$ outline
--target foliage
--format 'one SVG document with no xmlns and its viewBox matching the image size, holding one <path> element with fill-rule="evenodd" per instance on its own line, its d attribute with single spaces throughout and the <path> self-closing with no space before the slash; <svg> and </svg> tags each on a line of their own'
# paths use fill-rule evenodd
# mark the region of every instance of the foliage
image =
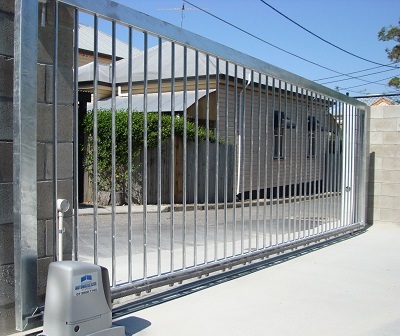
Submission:
<svg viewBox="0 0 400 336">
<path fill-rule="evenodd" d="M 384 27 L 379 31 L 378 35 L 378 39 L 382 41 L 393 41 L 397 43 L 392 49 L 386 48 L 386 50 L 388 57 L 392 62 L 396 63 L 400 62 L 400 19 L 398 25 L 398 27 L 394 26 Z M 396 89 L 400 89 L 400 77 L 395 77 L 390 80 L 388 84 Z"/>
<path fill-rule="evenodd" d="M 100 190 L 111 191 L 112 162 L 112 114 L 111 110 L 105 109 L 98 109 L 97 114 L 97 170 L 98 182 Z M 115 122 L 116 182 L 116 187 L 118 191 L 126 191 L 128 172 L 128 110 L 121 109 L 115 112 Z M 93 174 L 93 168 L 94 159 L 93 146 L 94 116 L 93 111 L 89 111 L 85 116 L 83 122 L 84 130 L 87 136 L 86 146 L 82 149 L 85 153 L 85 160 L 84 165 L 89 174 Z M 133 111 L 132 116 L 132 158 L 139 155 L 143 147 L 144 112 Z M 149 150 L 157 147 L 158 139 L 158 113 L 151 112 L 147 114 L 147 147 Z M 171 138 L 172 122 L 172 117 L 169 115 L 162 115 L 161 120 L 161 137 L 163 143 Z M 183 137 L 184 129 L 184 119 L 177 114 L 174 119 L 174 135 Z M 189 119 L 186 124 L 187 136 L 188 141 L 195 141 L 195 123 Z M 198 131 L 198 137 L 199 141 L 206 140 L 207 136 L 205 127 L 199 126 Z M 216 138 L 213 132 L 209 131 L 209 142 L 215 142 Z M 132 166 L 133 172 L 138 167 Z"/>
</svg>

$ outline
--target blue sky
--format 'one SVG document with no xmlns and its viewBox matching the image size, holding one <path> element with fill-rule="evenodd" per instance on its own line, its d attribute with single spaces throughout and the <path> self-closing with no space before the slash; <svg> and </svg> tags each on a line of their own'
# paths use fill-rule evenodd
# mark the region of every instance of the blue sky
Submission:
<svg viewBox="0 0 400 336">
<path fill-rule="evenodd" d="M 389 64 L 385 49 L 393 47 L 394 43 L 378 41 L 377 35 L 382 26 L 397 25 L 400 17 L 400 0 L 394 0 L 284 0 L 263 0 L 281 12 L 314 33 L 352 53 L 381 64 Z M 189 0 L 194 4 L 279 47 L 313 62 L 343 73 L 348 73 L 378 66 L 357 58 L 340 51 L 302 30 L 258 0 Z M 286 54 L 239 31 L 197 9 L 184 11 L 183 28 L 272 64 L 306 78 L 314 80 L 337 75 L 333 72 L 311 64 Z M 368 84 L 356 79 L 326 84 L 330 88 L 340 87 L 342 93 L 349 92 L 350 96 L 380 93 L 391 93 L 394 89 L 385 85 L 391 76 L 400 75 L 400 69 L 383 72 L 390 69 L 383 67 L 353 75 L 358 76 L 376 72 L 380 73 L 361 78 L 372 82 L 379 81 L 380 84 Z M 175 0 L 151 0 L 141 1 L 117 0 L 117 2 L 172 24 L 180 26 L 182 22 L 182 10 L 170 10 L 182 7 L 183 1 Z M 347 77 L 341 77 L 318 82 L 322 83 Z M 91 24 L 86 18 L 81 17 L 84 23 Z M 107 31 L 109 27 L 100 25 L 101 29 Z M 186 8 L 193 8 L 186 3 Z M 123 33 L 119 38 L 124 39 Z"/>
</svg>

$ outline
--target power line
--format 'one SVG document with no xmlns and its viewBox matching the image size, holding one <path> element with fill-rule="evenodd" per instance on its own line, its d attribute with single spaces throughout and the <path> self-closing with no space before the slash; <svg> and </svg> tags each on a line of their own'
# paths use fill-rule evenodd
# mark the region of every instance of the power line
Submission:
<svg viewBox="0 0 400 336">
<path fill-rule="evenodd" d="M 248 35 L 270 46 L 290 55 L 297 58 L 314 65 L 330 71 L 334 72 L 338 74 L 343 75 L 342 73 L 324 66 L 315 62 L 311 61 L 293 53 L 288 51 L 273 44 L 247 31 L 240 27 L 233 24 L 226 20 L 219 17 L 212 13 L 201 8 L 186 0 L 182 0 L 185 2 L 209 15 L 222 22 Z"/>
<path fill-rule="evenodd" d="M 290 18 L 263 0 L 259 0 L 263 3 L 279 14 L 284 17 L 291 22 L 307 32 L 315 37 L 328 44 L 335 48 L 352 56 L 370 63 L 382 66 L 394 68 L 396 68 L 389 65 L 384 65 L 384 64 L 373 61 L 372 61 L 361 56 L 357 55 L 342 48 L 334 44 L 314 33 Z"/>
<path fill-rule="evenodd" d="M 392 76 L 390 77 L 379 80 L 375 82 L 367 82 L 370 84 L 376 84 L 384 86 L 389 87 L 389 85 L 381 83 L 379 82 L 386 80 L 388 80 L 394 77 Z M 345 88 L 338 88 L 341 90 L 346 90 L 352 88 L 363 86 L 365 86 L 365 84 L 359 84 L 361 85 L 357 85 Z"/>
<path fill-rule="evenodd" d="M 186 3 L 200 10 L 218 20 L 244 33 L 270 46 L 290 55 L 297 58 L 314 65 L 324 69 L 338 74 L 342 76 L 347 76 L 353 79 L 357 79 L 359 78 L 346 74 L 345 74 L 330 68 L 309 60 L 296 54 L 295 54 L 275 45 L 249 32 L 235 25 L 224 19 L 223 19 L 212 13 L 199 7 L 192 3 L 186 0 L 182 0 Z"/>
<path fill-rule="evenodd" d="M 348 75 L 350 75 L 358 73 L 363 72 L 380 68 L 385 67 L 383 66 L 378 66 L 370 68 L 369 68 L 362 70 L 360 70 L 348 73 Z M 342 77 L 342 75 L 334 75 L 336 76 L 331 76 L 323 78 L 317 79 L 312 80 L 316 82 L 326 80 L 335 78 Z M 396 63 L 390 63 L 386 65 L 391 65 Z M 398 67 L 394 68 L 396 69 L 400 68 Z"/>
<path fill-rule="evenodd" d="M 262 38 L 251 33 L 235 25 L 224 19 L 223 19 L 216 15 L 204 9 L 199 7 L 187 0 L 182 0 L 186 3 L 200 10 L 218 20 L 244 33 L 247 35 L 252 37 L 266 44 L 275 48 L 292 56 L 314 65 L 330 71 L 338 74 L 341 76 L 346 76 L 352 79 L 360 80 L 366 83 L 371 84 L 377 84 L 374 82 L 366 81 L 355 76 L 351 76 L 351 74 L 345 74 L 317 63 L 304 58 L 277 46 L 267 41 Z M 366 84 L 361 84 L 364 85 Z"/>
<path fill-rule="evenodd" d="M 396 69 L 386 69 L 388 70 L 380 71 L 363 75 L 360 75 L 356 77 L 361 80 L 361 77 L 365 77 L 369 76 L 386 72 L 391 71 L 398 70 Z M 352 78 L 344 78 L 346 79 L 335 80 L 327 82 L 320 83 L 323 85 L 339 82 L 348 81 L 348 80 L 352 80 Z"/>
</svg>

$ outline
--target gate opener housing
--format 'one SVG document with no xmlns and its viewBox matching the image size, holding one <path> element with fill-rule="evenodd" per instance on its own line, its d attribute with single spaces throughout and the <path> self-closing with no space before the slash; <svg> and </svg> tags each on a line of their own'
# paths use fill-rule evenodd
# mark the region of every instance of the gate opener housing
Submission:
<svg viewBox="0 0 400 336">
<path fill-rule="evenodd" d="M 122 326 L 112 326 L 112 313 L 111 298 L 108 271 L 106 268 L 87 263 L 75 261 L 52 262 L 49 267 L 45 304 L 43 336 L 125 336 L 125 328 Z"/>
</svg>

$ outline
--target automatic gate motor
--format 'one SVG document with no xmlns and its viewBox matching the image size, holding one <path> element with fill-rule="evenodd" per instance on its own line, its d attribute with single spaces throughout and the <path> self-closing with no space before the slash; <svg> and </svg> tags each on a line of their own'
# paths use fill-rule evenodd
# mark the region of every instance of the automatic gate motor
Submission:
<svg viewBox="0 0 400 336">
<path fill-rule="evenodd" d="M 112 327 L 112 311 L 110 290 L 108 273 L 107 269 L 99 266 L 87 263 L 75 261 L 52 262 L 49 267 L 45 304 L 43 336 L 125 336 L 125 328 L 120 326 Z"/>
</svg>

